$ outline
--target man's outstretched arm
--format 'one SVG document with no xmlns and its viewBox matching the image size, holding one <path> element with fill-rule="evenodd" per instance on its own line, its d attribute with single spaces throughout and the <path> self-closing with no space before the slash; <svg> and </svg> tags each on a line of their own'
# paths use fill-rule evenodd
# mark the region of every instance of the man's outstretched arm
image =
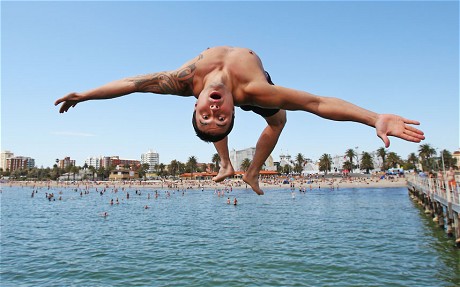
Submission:
<svg viewBox="0 0 460 287">
<path fill-rule="evenodd" d="M 338 98 L 317 96 L 306 92 L 287 88 L 279 86 L 272 86 L 262 83 L 258 83 L 248 88 L 248 92 L 256 105 L 268 108 L 280 108 L 288 110 L 301 110 L 306 111 L 327 119 L 338 121 L 352 121 L 368 125 L 375 128 L 377 135 L 384 141 L 386 148 L 391 144 L 387 136 L 394 136 L 409 141 L 418 143 L 425 138 L 423 132 L 410 125 L 419 125 L 418 121 L 407 119 L 397 115 L 383 114 L 379 114 L 365 109 L 351 103 Z"/>
<path fill-rule="evenodd" d="M 125 78 L 120 80 L 114 81 L 91 90 L 81 93 L 71 93 L 55 101 L 55 105 L 63 103 L 60 109 L 60 113 L 67 112 L 70 107 L 75 107 L 78 103 L 89 100 L 93 100 L 110 99 L 130 94 L 136 92 L 147 92 L 159 94 L 168 94 L 182 96 L 193 96 L 193 79 L 195 72 L 195 62 L 200 59 L 200 56 L 174 71 L 168 71 Z"/>
</svg>

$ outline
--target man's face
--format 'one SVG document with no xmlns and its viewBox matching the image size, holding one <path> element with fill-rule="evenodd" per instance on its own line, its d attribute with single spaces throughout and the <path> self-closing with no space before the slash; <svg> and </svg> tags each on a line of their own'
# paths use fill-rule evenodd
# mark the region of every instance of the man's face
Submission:
<svg viewBox="0 0 460 287">
<path fill-rule="evenodd" d="M 228 129 L 233 117 L 234 109 L 232 94 L 222 86 L 212 86 L 207 88 L 201 92 L 195 105 L 197 127 L 202 131 L 213 134 L 222 134 Z"/>
</svg>

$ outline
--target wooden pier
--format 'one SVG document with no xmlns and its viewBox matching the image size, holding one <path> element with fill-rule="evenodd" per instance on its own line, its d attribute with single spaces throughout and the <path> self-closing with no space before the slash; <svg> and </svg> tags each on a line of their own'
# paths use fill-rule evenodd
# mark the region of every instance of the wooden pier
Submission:
<svg viewBox="0 0 460 287">
<path fill-rule="evenodd" d="M 455 237 L 455 245 L 460 248 L 460 204 L 459 185 L 457 182 L 454 186 L 450 186 L 447 181 L 441 181 L 434 178 L 422 177 L 418 175 L 409 175 L 407 178 L 407 182 L 410 198 L 425 209 L 425 214 L 432 217 L 433 221 L 437 222 L 438 226 L 446 231 L 448 237 Z"/>
</svg>

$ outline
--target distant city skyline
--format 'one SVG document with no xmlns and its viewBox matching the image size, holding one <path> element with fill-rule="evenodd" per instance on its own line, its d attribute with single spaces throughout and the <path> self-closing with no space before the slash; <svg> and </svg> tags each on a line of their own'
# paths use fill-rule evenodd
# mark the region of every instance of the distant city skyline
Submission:
<svg viewBox="0 0 460 287">
<path fill-rule="evenodd" d="M 54 162 L 48 166 L 40 166 L 36 164 L 34 165 L 39 168 L 53 167 L 57 159 L 58 161 L 67 160 L 72 160 L 76 166 L 82 166 L 85 164 L 92 165 L 98 168 L 95 164 L 87 163 L 91 160 L 106 157 L 118 157 L 124 160 L 133 160 L 138 161 L 141 163 L 146 163 L 153 160 L 163 164 L 168 165 L 173 159 L 183 163 L 186 163 L 191 155 L 182 160 L 177 158 L 174 158 L 166 162 L 159 160 L 161 153 L 154 151 L 157 157 L 156 159 L 147 158 L 143 162 L 142 156 L 150 152 L 154 153 L 150 148 L 146 152 L 141 154 L 136 158 L 130 158 L 126 157 L 121 154 L 115 155 L 110 155 L 106 154 L 97 156 L 94 155 L 85 157 L 83 161 L 80 162 L 74 159 L 70 154 L 62 158 L 55 158 Z M 267 161 L 271 159 L 275 162 L 282 162 L 284 158 L 289 157 L 295 161 L 295 157 L 300 153 L 291 153 L 287 151 L 285 152 L 281 152 L 275 157 L 272 153 Z M 238 160 L 232 158 L 232 153 L 234 158 L 239 152 L 243 152 L 243 154 L 249 154 L 252 152 L 246 151 L 255 149 L 255 147 L 250 147 L 239 150 L 230 150 L 230 152 L 232 163 L 237 170 L 238 163 L 241 163 L 241 159 L 237 161 Z M 355 150 L 360 157 L 363 152 L 368 152 L 373 156 L 376 163 L 378 163 L 379 159 L 375 151 L 360 151 L 358 146 L 353 148 L 349 148 Z M 18 155 L 13 152 L 15 151 L 8 150 L 6 151 L 2 150 L 2 156 L 5 151 L 15 157 L 25 157 L 32 158 L 35 164 L 38 159 L 28 155 Z M 327 153 L 333 158 L 345 158 L 346 150 L 342 153 L 333 154 Z M 319 158 L 314 158 L 302 153 L 301 153 L 306 160 L 310 160 L 312 162 L 317 162 Z M 209 159 L 203 160 L 198 159 L 198 163 L 212 163 L 212 155 Z M 460 148 L 455 150 L 447 150 L 452 153 L 460 151 Z M 397 154 L 405 161 L 407 158 Z M 413 151 L 418 157 L 418 150 Z M 438 149 L 437 154 L 441 151 L 445 149 Z M 386 149 L 388 153 L 393 151 Z M 2 166 L 5 159 L 2 158 Z"/>
<path fill-rule="evenodd" d="M 53 102 L 68 93 L 84 91 L 123 77 L 175 69 L 208 47 L 226 45 L 252 48 L 259 55 L 274 83 L 324 96 L 338 97 L 379 113 L 392 113 L 422 122 L 419 128 L 425 132 L 426 140 L 420 144 L 429 144 L 438 150 L 446 149 L 452 152 L 459 149 L 459 1 L 363 1 L 231 2 L 69 1 L 2 1 L 2 24 L 1 150 L 13 150 L 15 154 L 36 158 L 36 166 L 52 166 L 56 158 L 72 157 L 79 165 L 89 156 L 116 155 L 135 159 L 151 147 L 161 154 L 161 162 L 168 163 L 174 159 L 184 162 L 193 155 L 201 162 L 209 162 L 215 152 L 213 145 L 202 142 L 195 135 L 190 122 L 195 99 L 149 94 L 136 94 L 112 100 L 83 102 L 65 114 L 59 114 Z M 298 153 L 315 160 L 325 153 L 336 155 L 358 146 L 360 151 L 372 152 L 384 146 L 373 129 L 361 124 L 329 121 L 304 112 L 288 112 L 286 126 L 272 154 L 275 159 L 288 151 L 292 156 Z M 265 123 L 258 115 L 236 108 L 235 127 L 229 137 L 229 149 L 239 150 L 254 146 Z M 395 152 L 405 159 L 410 152 L 417 152 L 419 145 L 390 137 L 391 145 L 388 151 Z"/>
</svg>

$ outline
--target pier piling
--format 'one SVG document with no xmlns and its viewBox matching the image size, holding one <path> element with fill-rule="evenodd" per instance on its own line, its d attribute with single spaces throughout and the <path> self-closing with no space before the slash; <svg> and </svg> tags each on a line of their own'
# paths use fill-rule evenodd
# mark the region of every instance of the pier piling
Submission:
<svg viewBox="0 0 460 287">
<path fill-rule="evenodd" d="M 441 229 L 445 230 L 448 237 L 453 237 L 455 234 L 455 245 L 460 248 L 460 199 L 458 182 L 455 186 L 450 185 L 445 182 L 440 181 L 434 178 L 421 177 L 417 175 L 410 175 L 407 179 L 408 190 L 411 198 L 413 201 L 424 209 L 425 214 L 431 216 L 433 219 Z"/>
</svg>

